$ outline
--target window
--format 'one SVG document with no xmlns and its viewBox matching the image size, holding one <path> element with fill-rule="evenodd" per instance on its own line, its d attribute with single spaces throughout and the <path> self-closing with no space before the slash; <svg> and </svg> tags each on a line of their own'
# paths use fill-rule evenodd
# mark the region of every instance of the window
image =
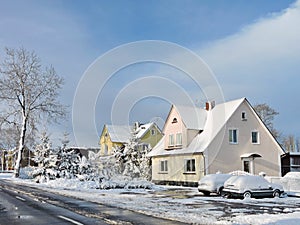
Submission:
<svg viewBox="0 0 300 225">
<path fill-rule="evenodd" d="M 300 166 L 300 158 L 294 156 L 293 158 L 292 156 L 290 157 L 291 161 L 291 165 L 294 166 Z"/>
<path fill-rule="evenodd" d="M 141 150 L 145 150 L 149 149 L 149 144 L 143 143 L 139 145 L 139 149 Z"/>
<path fill-rule="evenodd" d="M 176 146 L 181 146 L 182 144 L 182 133 L 177 133 L 176 136 Z"/>
<path fill-rule="evenodd" d="M 257 131 L 252 131 L 251 134 L 251 139 L 253 144 L 259 144 L 259 132 Z"/>
<path fill-rule="evenodd" d="M 155 135 L 156 133 L 154 129 L 151 130 L 151 135 Z"/>
<path fill-rule="evenodd" d="M 166 160 L 162 160 L 164 161 L 160 161 L 160 172 L 168 172 L 168 161 Z"/>
<path fill-rule="evenodd" d="M 233 144 L 237 144 L 238 142 L 238 134 L 237 129 L 229 129 L 229 143 Z"/>
<path fill-rule="evenodd" d="M 173 123 L 177 123 L 177 121 L 178 123 L 177 118 L 173 118 L 172 124 Z"/>
<path fill-rule="evenodd" d="M 245 121 L 247 120 L 246 113 L 247 112 L 242 112 L 241 117 L 242 120 Z"/>
<path fill-rule="evenodd" d="M 196 170 L 195 163 L 195 159 L 186 159 L 185 162 L 185 172 L 195 172 Z"/>
<path fill-rule="evenodd" d="M 108 145 L 106 143 L 104 146 L 104 155 L 108 155 Z"/>
<path fill-rule="evenodd" d="M 174 136 L 175 135 L 171 134 L 169 136 L 169 146 L 174 146 Z"/>
</svg>

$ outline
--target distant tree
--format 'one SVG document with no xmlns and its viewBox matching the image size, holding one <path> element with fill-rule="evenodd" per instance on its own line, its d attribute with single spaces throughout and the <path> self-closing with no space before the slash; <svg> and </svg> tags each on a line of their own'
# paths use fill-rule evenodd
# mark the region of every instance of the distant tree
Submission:
<svg viewBox="0 0 300 225">
<path fill-rule="evenodd" d="M 299 152 L 300 150 L 300 139 L 295 137 L 294 135 L 288 135 L 284 137 L 283 138 L 282 145 L 284 149 L 288 152 Z"/>
<path fill-rule="evenodd" d="M 51 122 L 56 122 L 65 116 L 66 110 L 64 106 L 58 101 L 59 91 L 62 87 L 63 83 L 63 79 L 59 77 L 52 66 L 45 68 L 41 67 L 40 60 L 34 52 L 29 52 L 23 48 L 17 49 L 12 49 L 6 48 L 6 57 L 0 67 L 0 95 L 2 110 L 1 119 L 9 124 L 20 124 L 19 140 L 17 150 L 17 157 L 15 167 L 14 176 L 18 178 L 20 169 L 20 163 L 22 159 L 22 153 L 24 149 L 29 127 L 36 128 L 38 123 L 47 119 Z"/>
<path fill-rule="evenodd" d="M 274 128 L 274 124 L 273 124 L 275 116 L 279 114 L 278 112 L 265 103 L 261 104 L 257 104 L 253 106 L 254 109 L 261 119 L 271 132 L 276 139 L 278 139 L 280 136 L 280 132 Z"/>
<path fill-rule="evenodd" d="M 63 149 L 67 147 L 70 142 L 69 135 L 69 133 L 65 131 L 63 134 L 63 138 L 61 140 L 62 147 Z"/>
<path fill-rule="evenodd" d="M 300 152 L 300 140 L 299 136 L 296 140 L 296 151 L 299 152 Z"/>
<path fill-rule="evenodd" d="M 0 131 L 1 132 L 0 139 L 0 147 L 1 149 L 10 150 L 16 147 L 17 143 L 17 138 L 18 140 L 19 135 L 16 128 L 17 127 L 11 127 L 1 128 Z"/>
</svg>

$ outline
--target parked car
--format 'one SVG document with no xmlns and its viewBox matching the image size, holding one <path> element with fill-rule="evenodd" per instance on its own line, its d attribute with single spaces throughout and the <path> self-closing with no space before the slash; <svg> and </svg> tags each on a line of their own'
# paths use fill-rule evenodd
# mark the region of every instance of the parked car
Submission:
<svg viewBox="0 0 300 225">
<path fill-rule="evenodd" d="M 209 174 L 200 179 L 200 180 L 198 183 L 198 191 L 203 193 L 203 194 L 207 196 L 211 194 L 209 193 L 213 193 L 220 194 L 224 186 L 224 182 L 229 178 L 233 176 L 230 174 Z"/>
<path fill-rule="evenodd" d="M 221 194 L 222 196 L 233 197 L 251 198 L 252 197 L 280 197 L 281 195 L 284 191 L 282 185 L 271 183 L 261 176 L 250 175 L 243 175 L 241 176 L 233 176 L 227 180 L 224 184 L 224 187 Z"/>
<path fill-rule="evenodd" d="M 287 194 L 287 195 L 291 196 L 295 196 L 300 197 L 300 172 L 288 172 L 287 174 L 280 179 L 280 181 L 283 186 L 284 190 Z"/>
</svg>

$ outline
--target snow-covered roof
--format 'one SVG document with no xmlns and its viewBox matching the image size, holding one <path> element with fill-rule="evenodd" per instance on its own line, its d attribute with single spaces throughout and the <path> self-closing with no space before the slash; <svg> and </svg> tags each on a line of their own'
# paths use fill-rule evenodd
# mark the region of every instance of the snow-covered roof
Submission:
<svg viewBox="0 0 300 225">
<path fill-rule="evenodd" d="M 121 125 L 106 125 L 106 127 L 110 136 L 112 142 L 117 142 L 124 143 L 128 141 L 131 138 L 132 128 L 131 126 Z"/>
<path fill-rule="evenodd" d="M 136 138 L 140 139 L 141 138 L 148 132 L 148 130 L 152 128 L 154 124 L 155 123 L 151 122 L 149 123 L 140 125 L 136 130 L 135 133 Z"/>
<path fill-rule="evenodd" d="M 289 152 L 290 155 L 295 155 L 296 156 L 300 155 L 300 152 Z"/>
<path fill-rule="evenodd" d="M 181 105 L 177 105 L 175 106 L 174 106 L 180 115 L 183 121 L 187 128 L 188 129 L 204 130 L 203 129 L 205 124 L 206 118 L 206 110 L 201 108 L 195 107 L 185 106 Z"/>
<path fill-rule="evenodd" d="M 252 158 L 257 157 L 262 157 L 259 153 L 253 152 L 249 153 L 246 153 L 241 155 L 240 157 L 243 158 L 245 158 L 254 157 Z"/>
<path fill-rule="evenodd" d="M 138 125 L 140 126 L 138 127 L 135 132 L 132 126 L 120 125 L 106 125 L 108 132 L 113 143 L 114 142 L 126 143 L 129 139 L 133 137 L 133 133 L 137 139 L 141 139 L 155 124 L 154 122 L 150 122 L 150 123 Z"/>
<path fill-rule="evenodd" d="M 206 121 L 204 127 L 203 132 L 199 133 L 186 148 L 170 150 L 164 150 L 164 144 L 165 136 L 161 139 L 155 147 L 149 152 L 148 156 L 150 157 L 164 155 L 178 154 L 182 154 L 199 153 L 204 151 L 208 147 L 215 137 L 221 130 L 232 115 L 245 99 L 244 97 L 240 99 L 219 104 L 218 104 L 211 110 L 208 111 L 204 110 L 206 114 Z"/>
</svg>

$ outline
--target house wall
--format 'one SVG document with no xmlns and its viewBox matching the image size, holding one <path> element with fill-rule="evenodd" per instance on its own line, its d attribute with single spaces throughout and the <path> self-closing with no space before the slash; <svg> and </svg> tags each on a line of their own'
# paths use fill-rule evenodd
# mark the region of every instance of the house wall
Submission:
<svg viewBox="0 0 300 225">
<path fill-rule="evenodd" d="M 210 145 L 204 154 L 207 156 L 206 161 L 208 168 L 206 172 L 209 173 L 214 173 L 218 171 L 225 172 L 225 173 L 237 170 L 243 170 L 243 162 L 240 156 L 245 153 L 249 153 L 253 152 L 258 153 L 263 157 L 259 158 L 254 158 L 254 174 L 258 174 L 263 171 L 270 176 L 281 176 L 280 156 L 283 152 L 274 140 L 262 123 L 256 116 L 246 101 L 244 101 L 228 121 L 226 125 Z M 230 128 L 238 130 L 238 144 L 229 144 L 229 130 Z M 251 131 L 259 131 L 259 144 L 253 144 L 251 140 Z M 241 117 L 242 112 L 246 112 L 246 116 L 247 120 L 242 120 Z"/>
<path fill-rule="evenodd" d="M 124 144 L 117 142 L 112 142 L 106 127 L 104 127 L 103 131 L 100 138 L 100 154 L 103 155 L 112 155 L 113 153 L 112 151 L 113 147 L 120 147 Z M 107 145 L 107 154 L 105 151 L 105 145 Z"/>
<path fill-rule="evenodd" d="M 174 155 L 154 157 L 152 159 L 152 181 L 157 184 L 185 185 L 192 186 L 196 186 L 201 177 L 204 175 L 204 162 L 202 154 L 187 154 L 185 155 Z M 186 159 L 195 159 L 195 163 L 196 169 L 195 173 L 186 173 L 184 167 Z M 160 162 L 167 159 L 168 163 L 168 172 L 160 172 Z"/>
<path fill-rule="evenodd" d="M 156 126 L 152 126 L 152 128 L 147 131 L 147 132 L 142 138 L 140 141 L 142 143 L 146 143 L 150 144 L 151 148 L 152 148 L 159 142 L 162 137 L 162 133 L 161 132 Z M 151 130 L 155 130 L 155 135 L 152 135 Z"/>
<path fill-rule="evenodd" d="M 164 130 L 163 132 L 166 138 L 165 139 L 164 148 L 166 149 L 183 148 L 187 146 L 188 145 L 187 140 L 188 140 L 187 135 L 187 129 L 181 118 L 180 114 L 179 114 L 174 106 L 173 106 L 170 112 L 165 124 Z M 169 146 L 169 135 L 172 134 L 174 135 L 174 143 L 176 143 L 176 134 L 178 133 L 182 133 L 182 145 L 180 146 Z M 174 123 L 174 118 L 178 119 L 176 123 Z"/>
<path fill-rule="evenodd" d="M 186 143 L 188 144 L 192 142 L 192 141 L 196 136 L 197 135 L 199 134 L 199 130 L 188 129 L 187 132 L 187 142 Z"/>
</svg>

